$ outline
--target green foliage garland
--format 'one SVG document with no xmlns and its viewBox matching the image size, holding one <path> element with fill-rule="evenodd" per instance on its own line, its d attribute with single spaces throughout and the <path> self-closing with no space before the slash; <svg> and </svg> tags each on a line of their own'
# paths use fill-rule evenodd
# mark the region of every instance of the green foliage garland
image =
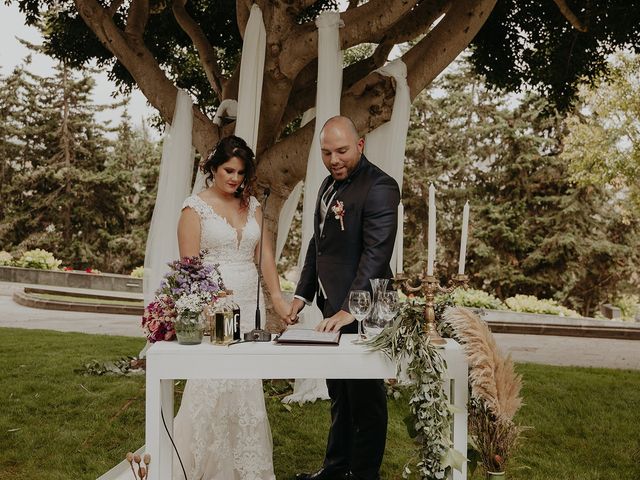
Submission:
<svg viewBox="0 0 640 480">
<path fill-rule="evenodd" d="M 367 344 L 374 350 L 382 351 L 397 364 L 397 378 L 408 379 L 409 405 L 413 420 L 409 427 L 410 433 L 416 440 L 419 446 L 415 463 L 405 465 L 402 478 L 408 478 L 412 471 L 412 467 L 416 467 L 419 478 L 427 480 L 445 478 L 448 466 L 443 461 L 453 447 L 450 434 L 452 421 L 452 414 L 443 387 L 444 375 L 446 368 L 446 363 L 435 346 L 431 345 L 423 327 L 423 320 L 424 305 L 419 303 L 405 303 L 398 317 L 376 337 Z"/>
</svg>

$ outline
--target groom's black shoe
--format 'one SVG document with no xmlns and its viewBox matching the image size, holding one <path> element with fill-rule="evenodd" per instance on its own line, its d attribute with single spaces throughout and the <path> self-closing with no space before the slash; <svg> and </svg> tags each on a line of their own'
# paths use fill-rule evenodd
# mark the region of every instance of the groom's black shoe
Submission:
<svg viewBox="0 0 640 480">
<path fill-rule="evenodd" d="M 351 479 L 351 473 L 347 470 L 327 470 L 323 468 L 314 473 L 300 473 L 295 475 L 295 480 L 347 480 Z"/>
</svg>

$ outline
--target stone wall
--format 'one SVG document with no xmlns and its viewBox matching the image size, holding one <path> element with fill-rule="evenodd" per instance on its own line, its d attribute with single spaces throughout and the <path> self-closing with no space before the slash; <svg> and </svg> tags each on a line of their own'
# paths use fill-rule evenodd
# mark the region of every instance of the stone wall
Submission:
<svg viewBox="0 0 640 480">
<path fill-rule="evenodd" d="M 0 269 L 0 281 L 44 285 L 51 285 L 61 287 L 77 288 L 142 293 L 142 279 L 118 274 L 94 274 L 79 272 L 56 271 L 15 267 L 8 267 L 2 266 Z"/>
</svg>

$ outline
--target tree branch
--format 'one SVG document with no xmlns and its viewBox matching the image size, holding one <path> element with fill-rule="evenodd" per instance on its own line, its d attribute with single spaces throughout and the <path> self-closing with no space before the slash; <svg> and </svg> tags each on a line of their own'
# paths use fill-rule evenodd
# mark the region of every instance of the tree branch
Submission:
<svg viewBox="0 0 640 480">
<path fill-rule="evenodd" d="M 431 1 L 423 1 L 414 9 L 408 13 L 386 32 L 383 38 L 387 42 L 397 44 L 407 42 L 412 40 L 418 36 L 427 32 L 430 26 L 450 7 L 452 0 L 433 0 Z"/>
<path fill-rule="evenodd" d="M 114 0 L 108 8 L 109 15 L 112 17 L 116 14 L 117 11 L 120 7 L 123 4 L 124 0 Z"/>
<path fill-rule="evenodd" d="M 130 6 L 125 29 L 125 33 L 141 42 L 143 33 L 149 17 L 149 0 L 132 0 Z"/>
<path fill-rule="evenodd" d="M 222 86 L 224 79 L 219 67 L 216 53 L 203 31 L 188 13 L 185 8 L 186 0 L 174 0 L 172 8 L 176 20 L 184 32 L 189 36 L 197 50 L 202 65 L 208 80 L 212 88 L 220 101 L 222 98 Z"/>
<path fill-rule="evenodd" d="M 240 34 L 243 39 L 250 14 L 250 8 L 245 0 L 236 0 L 236 19 Z"/>
<path fill-rule="evenodd" d="M 364 42 L 370 42 L 379 43 L 379 38 L 383 36 L 384 32 L 409 11 L 413 8 L 417 0 L 371 0 L 362 6 L 345 11 L 341 16 L 346 28 L 341 29 L 341 48 L 345 49 Z M 317 56 L 318 42 L 318 36 L 316 27 L 310 22 L 297 28 L 294 35 L 283 47 L 280 60 L 283 75 L 291 79 L 295 79 L 300 71 Z"/>
<path fill-rule="evenodd" d="M 164 73 L 151 53 L 142 42 L 133 39 L 117 27 L 106 9 L 101 6 L 96 0 L 74 0 L 77 10 L 87 25 L 96 35 L 102 44 L 123 64 L 151 105 L 157 109 L 164 121 L 170 123 L 175 109 L 177 89 Z M 205 155 L 218 140 L 218 128 L 194 105 L 193 134 L 193 144 L 201 154 Z"/>
<path fill-rule="evenodd" d="M 444 18 L 417 44 L 401 57 L 407 66 L 408 75 L 407 79 L 412 100 L 448 65 L 466 48 L 485 22 L 495 5 L 496 0 L 455 0 Z"/>
<path fill-rule="evenodd" d="M 297 0 L 288 3 L 292 3 L 291 7 L 292 9 L 291 11 L 297 15 L 301 12 L 308 8 L 315 3 L 316 3 L 317 0 Z"/>
<path fill-rule="evenodd" d="M 355 8 L 358 6 L 359 0 L 349 0 L 349 3 L 347 9 L 348 10 Z"/>
<path fill-rule="evenodd" d="M 385 34 L 385 32 L 406 14 L 414 8 L 416 4 L 416 0 L 371 0 L 361 6 L 347 11 L 341 16 L 345 24 L 345 28 L 341 30 L 341 48 L 346 49 L 352 46 L 367 42 L 379 43 L 380 38 Z"/>
<path fill-rule="evenodd" d="M 312 61 L 298 76 L 295 83 L 279 129 L 280 133 L 285 129 L 287 125 L 307 110 L 315 105 L 316 93 L 316 87 L 317 61 Z M 383 66 L 393 46 L 392 44 L 379 44 L 373 54 L 369 57 L 360 60 L 344 68 L 343 73 L 343 90 L 347 90 L 374 70 Z"/>
<path fill-rule="evenodd" d="M 588 31 L 588 27 L 580 21 L 567 4 L 565 0 L 553 0 L 559 9 L 562 15 L 567 19 L 574 29 L 580 32 L 585 33 Z"/>
<path fill-rule="evenodd" d="M 379 68 L 385 64 L 391 51 L 395 45 L 394 42 L 382 42 L 377 46 L 372 55 L 373 65 L 374 63 L 375 68 Z"/>
<path fill-rule="evenodd" d="M 290 97 L 293 80 L 282 72 L 287 66 L 283 61 L 281 54 L 283 44 L 288 45 L 292 39 L 291 31 L 296 30 L 298 26 L 287 2 L 265 2 L 265 8 L 263 14 L 266 27 L 266 50 L 260 111 L 260 125 L 256 151 L 261 152 L 276 141 L 279 133 L 278 129 L 288 101 Z"/>
<path fill-rule="evenodd" d="M 354 122 L 359 133 L 363 135 L 390 119 L 395 95 L 395 82 L 392 77 L 383 76 L 377 73 L 371 73 L 343 93 L 341 100 L 341 113 L 350 117 Z M 291 190 L 306 175 L 306 163 L 316 122 L 312 121 L 274 145 L 262 155 L 257 171 L 258 177 L 269 177 L 272 181 L 272 187 Z"/>
</svg>

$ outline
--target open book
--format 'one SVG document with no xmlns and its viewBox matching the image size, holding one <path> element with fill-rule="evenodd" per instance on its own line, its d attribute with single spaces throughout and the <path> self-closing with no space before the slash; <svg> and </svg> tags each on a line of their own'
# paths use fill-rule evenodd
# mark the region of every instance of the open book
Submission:
<svg viewBox="0 0 640 480">
<path fill-rule="evenodd" d="M 319 332 L 315 330 L 294 328 L 286 330 L 275 339 L 276 343 L 289 344 L 311 344 L 338 345 L 340 340 L 341 332 Z"/>
</svg>

